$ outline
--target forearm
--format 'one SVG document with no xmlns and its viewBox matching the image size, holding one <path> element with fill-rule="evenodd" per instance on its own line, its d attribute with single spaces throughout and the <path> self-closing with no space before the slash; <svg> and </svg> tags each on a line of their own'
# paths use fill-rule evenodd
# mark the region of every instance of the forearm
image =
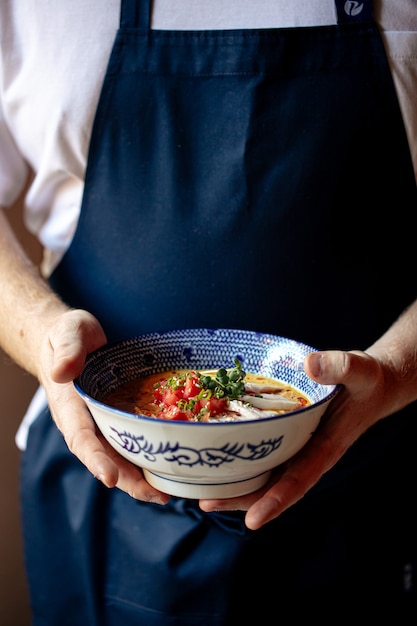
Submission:
<svg viewBox="0 0 417 626">
<path fill-rule="evenodd" d="M 59 314 L 63 313 L 67 308 L 49 288 L 46 282 L 41 276 L 37 268 L 30 260 L 19 243 L 3 211 L 0 211 L 0 345 L 16 363 L 38 378 L 40 346 L 50 327 Z"/>
<path fill-rule="evenodd" d="M 383 363 L 386 379 L 385 406 L 389 415 L 417 399 L 417 300 L 404 311 L 404 312 L 393 324 L 366 352 Z"/>
</svg>

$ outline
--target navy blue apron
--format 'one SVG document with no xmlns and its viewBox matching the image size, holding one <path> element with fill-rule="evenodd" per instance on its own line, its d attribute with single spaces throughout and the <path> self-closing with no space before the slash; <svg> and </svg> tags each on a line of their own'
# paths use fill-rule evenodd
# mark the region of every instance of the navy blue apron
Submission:
<svg viewBox="0 0 417 626">
<path fill-rule="evenodd" d="M 371 11 L 371 3 L 336 2 L 338 25 L 284 29 L 200 31 L 150 30 L 151 1 L 123 0 L 121 18 L 93 127 L 81 213 L 74 240 L 50 282 L 71 306 L 89 309 L 101 321 L 110 341 L 150 331 L 199 326 L 245 328 L 291 336 L 321 348 L 366 349 L 415 298 L 413 213 L 417 205 L 416 188 L 407 140 L 383 45 Z M 409 492 L 416 476 L 412 459 L 415 407 L 370 430 L 300 503 L 255 533 L 244 528 L 243 513 L 203 514 L 195 501 L 173 498 L 166 507 L 138 502 L 118 490 L 103 488 L 67 449 L 47 410 L 32 426 L 22 468 L 22 495 L 26 559 L 35 626 L 227 626 L 253 618 L 260 624 L 306 608 L 323 621 L 330 604 L 339 599 L 344 612 L 366 606 L 377 616 L 381 603 L 399 611 L 413 604 L 412 564 L 415 557 L 414 527 Z"/>
</svg>

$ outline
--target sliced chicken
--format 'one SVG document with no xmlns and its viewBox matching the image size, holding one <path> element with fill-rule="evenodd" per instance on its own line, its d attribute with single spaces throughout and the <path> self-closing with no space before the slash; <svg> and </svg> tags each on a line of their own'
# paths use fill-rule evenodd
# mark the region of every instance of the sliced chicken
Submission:
<svg viewBox="0 0 417 626">
<path fill-rule="evenodd" d="M 278 394 L 267 393 L 256 395 L 243 395 L 239 398 L 244 402 L 249 403 L 255 407 L 260 409 L 281 410 L 291 410 L 299 407 L 299 402 L 288 399 Z"/>
<path fill-rule="evenodd" d="M 228 411 L 232 412 L 241 420 L 245 420 L 260 419 L 268 417 L 276 416 L 276 411 L 262 410 L 253 406 L 248 405 L 247 403 L 240 400 L 230 400 L 228 404 Z"/>
</svg>

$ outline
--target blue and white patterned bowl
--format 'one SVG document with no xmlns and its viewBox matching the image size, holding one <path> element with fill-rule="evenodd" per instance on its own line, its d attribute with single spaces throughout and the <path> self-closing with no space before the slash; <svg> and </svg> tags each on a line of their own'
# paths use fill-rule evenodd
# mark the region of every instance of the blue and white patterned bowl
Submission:
<svg viewBox="0 0 417 626">
<path fill-rule="evenodd" d="M 104 346 L 88 356 L 83 372 L 74 382 L 75 388 L 86 403 L 98 427 L 106 439 L 121 455 L 142 468 L 147 481 L 160 490 L 175 496 L 190 498 L 222 498 L 238 496 L 251 492 L 263 486 L 269 478 L 272 470 L 293 456 L 311 437 L 329 403 L 338 392 L 339 386 L 323 386 L 311 380 L 305 373 L 303 367 L 304 356 L 316 349 L 291 339 L 252 331 L 227 329 L 188 329 L 147 334 Z M 312 401 L 311 405 L 288 414 L 250 421 L 212 423 L 170 421 L 131 414 L 105 405 L 103 398 L 121 384 L 146 375 L 173 369 L 215 369 L 232 367 L 234 357 L 240 360 L 245 371 L 278 379 L 296 386 Z"/>
</svg>

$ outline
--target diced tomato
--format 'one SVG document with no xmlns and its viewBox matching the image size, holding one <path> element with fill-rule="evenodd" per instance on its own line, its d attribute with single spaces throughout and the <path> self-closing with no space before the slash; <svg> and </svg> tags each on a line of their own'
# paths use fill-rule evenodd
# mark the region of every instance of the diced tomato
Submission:
<svg viewBox="0 0 417 626">
<path fill-rule="evenodd" d="M 196 400 L 194 406 L 193 411 L 194 415 L 196 415 L 204 408 L 205 404 L 204 400 Z"/>
<path fill-rule="evenodd" d="M 163 409 L 158 417 L 168 420 L 189 421 L 189 417 L 187 412 L 181 410 L 176 406 L 172 405 Z"/>
<path fill-rule="evenodd" d="M 206 421 L 212 415 L 217 415 L 226 411 L 228 402 L 227 398 L 217 398 L 210 396 L 210 392 L 204 393 L 210 397 L 202 397 L 197 400 L 196 397 L 201 393 L 200 378 L 196 372 L 192 371 L 187 374 L 185 378 L 173 380 L 161 380 L 159 384 L 154 390 L 154 399 L 160 410 L 159 417 L 169 420 L 174 420 L 193 421 L 198 414 L 200 421 Z"/>
<path fill-rule="evenodd" d="M 157 387 L 154 387 L 154 391 L 153 392 L 154 398 L 158 403 L 162 402 L 165 389 L 164 384 L 165 386 L 166 380 L 162 379 Z"/>
<path fill-rule="evenodd" d="M 171 388 L 167 388 L 162 395 L 162 403 L 167 406 L 177 405 L 178 402 L 183 399 L 183 389 L 177 389 L 175 390 Z"/>
<path fill-rule="evenodd" d="M 198 384 L 198 378 L 194 371 L 191 375 L 187 376 L 183 392 L 183 397 L 186 399 L 192 398 L 199 394 L 202 388 Z"/>
<path fill-rule="evenodd" d="M 219 398 L 211 397 L 207 402 L 206 407 L 210 412 L 211 415 L 216 415 L 225 412 L 227 408 L 227 404 L 228 400 L 225 398 Z"/>
</svg>

